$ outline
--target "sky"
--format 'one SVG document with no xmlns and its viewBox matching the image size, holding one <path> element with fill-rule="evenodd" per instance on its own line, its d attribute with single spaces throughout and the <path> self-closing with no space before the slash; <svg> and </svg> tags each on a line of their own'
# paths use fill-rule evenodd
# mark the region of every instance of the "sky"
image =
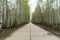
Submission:
<svg viewBox="0 0 60 40">
<path fill-rule="evenodd" d="M 29 0 L 29 3 L 28 3 L 30 7 L 30 13 L 34 12 L 36 5 L 38 0 Z M 16 4 L 16 0 L 7 0 L 11 3 L 10 4 L 9 3 L 10 7 L 14 4 Z"/>
<path fill-rule="evenodd" d="M 34 12 L 38 2 L 38 0 L 28 0 L 29 2 L 28 3 L 30 7 L 30 20 L 32 17 L 32 13 Z M 13 4 L 16 4 L 16 0 L 7 0 L 10 1 L 10 5 L 9 3 L 10 7 L 14 7 Z M 40 3 L 41 9 L 42 7 L 45 3 L 46 1 L 47 0 L 43 0 L 43 4 L 42 6 L 42 3 Z M 55 5 L 55 3 L 53 4 Z M 57 6 L 53 6 L 55 7 Z"/>
<path fill-rule="evenodd" d="M 34 12 L 35 8 L 37 4 L 38 0 L 29 0 L 30 11 L 31 13 Z"/>
<path fill-rule="evenodd" d="M 37 4 L 38 0 L 28 0 L 29 2 L 28 3 L 30 7 L 30 17 L 32 17 L 32 12 L 36 11 L 35 10 L 35 8 Z M 9 8 L 14 7 L 13 4 L 16 4 L 16 0 L 8 0 L 10 4 L 7 4 L 11 7 Z"/>
<path fill-rule="evenodd" d="M 30 20 L 32 17 L 32 13 L 34 12 L 37 5 L 38 0 L 29 0 L 29 3 L 28 3 L 30 7 Z"/>
<path fill-rule="evenodd" d="M 38 0 L 28 0 L 29 2 L 28 3 L 30 7 L 30 13 L 34 12 L 37 4 Z M 8 0 L 10 4 L 8 5 L 11 7 L 14 5 L 12 4 L 16 4 L 16 0 Z M 45 1 L 47 0 L 43 0 Z"/>
<path fill-rule="evenodd" d="M 32 13 L 34 12 L 37 5 L 38 0 L 28 0 L 29 2 L 28 3 L 30 7 L 30 17 L 32 17 Z M 14 7 L 13 6 L 13 4 L 16 4 L 16 0 L 7 0 L 10 1 L 10 6 Z M 47 0 L 43 0 L 45 1 Z"/>
</svg>

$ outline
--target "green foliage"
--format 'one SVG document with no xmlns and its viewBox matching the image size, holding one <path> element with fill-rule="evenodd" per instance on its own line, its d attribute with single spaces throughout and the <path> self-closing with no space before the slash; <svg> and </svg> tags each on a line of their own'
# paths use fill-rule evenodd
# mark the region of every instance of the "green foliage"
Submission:
<svg viewBox="0 0 60 40">
<path fill-rule="evenodd" d="M 29 22 L 30 20 L 30 12 L 28 4 L 27 3 L 24 7 L 25 18 L 25 22 Z"/>
<path fill-rule="evenodd" d="M 2 23 L 2 28 L 4 28 L 13 27 L 11 26 L 15 27 L 20 26 L 18 25 L 29 23 L 30 19 L 30 11 L 29 13 L 30 10 L 29 9 L 28 0 L 17 0 L 16 3 L 17 4 L 13 4 L 9 6 L 8 4 L 8 0 L 4 1 L 6 2 L 6 10 L 2 10 L 6 12 L 7 13 L 2 13 L 4 14 L 3 25 Z M 12 6 L 14 7 L 9 7 Z"/>
<path fill-rule="evenodd" d="M 44 3 L 44 5 L 42 4 L 41 5 L 37 5 L 37 7 L 36 7 L 35 12 L 33 13 L 33 15 L 32 15 L 32 21 L 33 23 L 39 23 L 39 24 L 43 24 L 43 25 L 49 26 L 54 28 L 60 30 L 60 6 L 57 5 L 58 4 L 58 0 L 56 1 L 56 5 L 54 5 L 55 0 L 46 0 L 46 3 Z M 43 0 L 41 1 L 41 0 L 38 0 L 43 3 Z M 56 7 L 53 6 L 56 6 Z M 42 8 L 42 7 L 44 7 Z M 43 6 L 42 6 L 43 5 Z M 40 6 L 40 7 L 39 6 Z M 42 6 L 42 7 L 41 6 Z M 57 8 L 56 7 L 57 7 Z"/>
<path fill-rule="evenodd" d="M 32 22 L 36 23 L 34 22 L 39 23 L 41 22 L 41 19 L 42 15 L 41 17 L 42 12 L 41 8 L 38 4 L 37 7 L 35 11 L 32 16 Z"/>
</svg>

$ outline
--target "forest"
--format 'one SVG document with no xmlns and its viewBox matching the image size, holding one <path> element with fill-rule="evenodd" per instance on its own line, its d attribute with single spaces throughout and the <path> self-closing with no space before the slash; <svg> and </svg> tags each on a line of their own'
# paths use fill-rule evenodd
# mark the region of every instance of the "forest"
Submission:
<svg viewBox="0 0 60 40">
<path fill-rule="evenodd" d="M 14 2 L 9 0 L 0 0 L 0 28 L 4 28 L 15 27 L 19 26 L 23 24 L 29 23 L 30 21 L 30 8 L 28 4 L 28 0 L 15 0 Z M 35 24 L 45 25 L 46 26 L 54 28 L 56 31 L 57 29 L 60 30 L 60 0 L 45 0 L 47 1 L 42 0 L 38 0 L 37 5 L 35 10 L 36 11 L 32 13 L 32 21 L 31 22 Z"/>
<path fill-rule="evenodd" d="M 60 40 L 60 0 L 0 0 L 0 40 Z"/>
<path fill-rule="evenodd" d="M 35 12 L 33 12 L 32 19 L 32 23 L 37 24 L 44 25 L 48 27 L 54 28 L 56 30 L 60 30 L 60 0 L 49 0 L 43 1 L 45 0 L 39 0 L 37 4 L 37 6 L 35 10 Z"/>
<path fill-rule="evenodd" d="M 30 19 L 30 10 L 28 9 L 30 9 L 28 5 L 28 0 L 15 0 L 13 3 L 13 0 L 12 1 L 8 0 L 0 0 L 0 28 L 4 28 L 15 27 L 19 26 L 23 24 L 29 23 Z"/>
</svg>

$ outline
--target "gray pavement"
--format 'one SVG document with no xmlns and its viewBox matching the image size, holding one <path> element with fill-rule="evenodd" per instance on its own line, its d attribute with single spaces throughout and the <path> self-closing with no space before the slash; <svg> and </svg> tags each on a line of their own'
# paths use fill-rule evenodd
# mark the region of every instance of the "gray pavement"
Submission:
<svg viewBox="0 0 60 40">
<path fill-rule="evenodd" d="M 51 33 L 35 25 L 31 23 L 28 24 L 21 28 L 17 30 L 13 33 L 12 32 L 11 36 L 6 38 L 5 40 L 60 40 L 60 38 L 57 37 Z"/>
</svg>

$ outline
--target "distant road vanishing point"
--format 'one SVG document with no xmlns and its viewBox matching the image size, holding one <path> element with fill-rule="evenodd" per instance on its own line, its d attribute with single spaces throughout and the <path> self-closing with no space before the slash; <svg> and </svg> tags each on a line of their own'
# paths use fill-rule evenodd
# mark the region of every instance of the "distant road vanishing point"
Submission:
<svg viewBox="0 0 60 40">
<path fill-rule="evenodd" d="M 3 40 L 60 40 L 60 39 L 51 33 L 41 28 L 40 28 L 37 26 L 31 23 L 28 24 L 21 28 L 12 33 L 10 37 L 8 37 L 5 39 Z M 50 35 L 49 36 L 49 34 L 50 34 Z"/>
</svg>

